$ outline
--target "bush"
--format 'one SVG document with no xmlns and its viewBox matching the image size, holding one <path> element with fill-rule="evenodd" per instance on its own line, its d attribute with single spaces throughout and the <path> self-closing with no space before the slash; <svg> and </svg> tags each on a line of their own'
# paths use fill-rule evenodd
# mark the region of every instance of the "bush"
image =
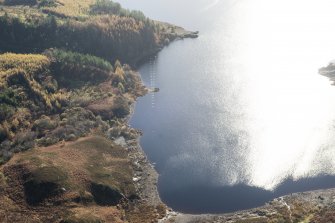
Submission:
<svg viewBox="0 0 335 223">
<path fill-rule="evenodd" d="M 147 19 L 145 15 L 144 16 L 143 12 L 136 10 L 132 10 L 131 12 L 130 10 L 129 16 L 132 17 L 137 20 L 144 21 Z"/>
<path fill-rule="evenodd" d="M 46 56 L 47 55 L 56 61 L 60 63 L 66 64 L 68 66 L 80 66 L 84 68 L 88 66 L 89 67 L 93 67 L 106 71 L 111 71 L 113 70 L 113 66 L 107 61 L 101 58 L 87 54 L 83 54 L 70 51 L 68 51 L 57 49 L 52 49 L 54 50 L 49 50 L 46 52 Z"/>
<path fill-rule="evenodd" d="M 6 104 L 0 104 L 0 122 L 1 122 L 9 118 L 15 113 L 15 109 L 13 107 Z"/>
<path fill-rule="evenodd" d="M 21 151 L 24 151 L 32 148 L 35 146 L 35 142 L 36 136 L 37 136 L 35 132 L 29 131 L 25 131 L 27 132 L 21 132 L 17 134 L 14 138 L 13 143 L 14 148 L 12 148 L 18 152 Z"/>
<path fill-rule="evenodd" d="M 118 3 L 114 2 L 110 0 L 97 0 L 97 2 L 93 5 L 91 5 L 90 10 L 91 14 L 112 14 L 119 15 L 121 11 L 121 5 Z"/>
<path fill-rule="evenodd" d="M 62 140 L 71 141 L 84 136 L 91 132 L 92 129 L 98 128 L 103 131 L 107 131 L 109 125 L 100 119 L 102 118 L 97 117 L 90 111 L 80 107 L 75 107 L 65 110 L 60 116 L 61 121 L 59 123 L 58 127 L 49 131 L 41 138 L 37 140 L 39 145 L 48 146 L 56 143 Z"/>
<path fill-rule="evenodd" d="M 135 19 L 140 21 L 144 21 L 147 19 L 143 12 L 136 10 L 132 10 L 132 11 L 122 8 L 120 4 L 116 2 L 114 2 L 110 0 L 96 0 L 98 1 L 94 4 L 90 6 L 90 13 L 94 15 L 103 14 L 117 15 L 127 17 L 131 17 Z"/>
<path fill-rule="evenodd" d="M 7 139 L 7 134 L 6 129 L 4 129 L 0 124 L 0 142 L 5 141 L 3 140 Z"/>
<path fill-rule="evenodd" d="M 58 5 L 56 3 L 55 0 L 41 0 L 38 4 L 39 7 L 54 7 Z"/>
<path fill-rule="evenodd" d="M 35 121 L 32 129 L 37 132 L 42 133 L 45 131 L 55 129 L 57 126 L 57 124 L 48 117 L 46 116 L 42 116 L 41 118 Z"/>
<path fill-rule="evenodd" d="M 119 96 L 115 98 L 114 102 L 114 106 L 113 111 L 114 115 L 118 118 L 123 118 L 130 114 L 130 106 L 128 104 L 128 100 L 125 98 L 121 96 Z"/>
<path fill-rule="evenodd" d="M 61 85 L 71 87 L 79 87 L 88 82 L 99 82 L 104 80 L 108 78 L 113 69 L 112 65 L 107 61 L 98 57 L 86 54 L 82 54 L 74 52 L 61 50 L 57 49 L 53 49 L 45 52 L 46 55 L 53 61 L 52 65 L 52 69 L 55 77 Z"/>
<path fill-rule="evenodd" d="M 11 88 L 8 88 L 4 89 L 4 90 L 0 92 L 0 104 L 5 104 L 13 106 L 17 106 L 18 104 L 18 97 L 15 93 Z"/>
</svg>

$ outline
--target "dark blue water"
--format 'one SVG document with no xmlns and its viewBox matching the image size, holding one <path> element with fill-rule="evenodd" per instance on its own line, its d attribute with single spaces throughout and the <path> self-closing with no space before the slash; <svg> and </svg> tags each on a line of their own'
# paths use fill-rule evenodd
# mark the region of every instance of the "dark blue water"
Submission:
<svg viewBox="0 0 335 223">
<path fill-rule="evenodd" d="M 190 213 L 218 213 L 244 209 L 261 205 L 275 197 L 295 192 L 317 189 L 335 187 L 335 160 L 334 128 L 335 106 L 335 87 L 331 86 L 327 79 L 317 74 L 318 68 L 327 64 L 329 60 L 335 58 L 335 33 L 329 28 L 335 25 L 334 4 L 331 0 L 305 2 L 301 0 L 295 2 L 270 0 L 212 0 L 157 1 L 153 0 L 120 0 L 125 7 L 142 10 L 149 17 L 174 23 L 191 30 L 200 30 L 199 39 L 190 39 L 174 42 L 163 50 L 139 69 L 143 80 L 147 86 L 160 88 L 159 93 L 151 93 L 139 99 L 131 122 L 132 126 L 143 130 L 144 134 L 141 140 L 141 145 L 159 173 L 159 190 L 162 200 L 175 210 Z"/>
</svg>

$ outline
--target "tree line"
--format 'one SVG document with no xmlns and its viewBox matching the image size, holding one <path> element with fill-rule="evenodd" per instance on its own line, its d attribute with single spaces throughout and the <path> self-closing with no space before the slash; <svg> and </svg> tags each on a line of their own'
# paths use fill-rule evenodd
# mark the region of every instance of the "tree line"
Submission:
<svg viewBox="0 0 335 223">
<path fill-rule="evenodd" d="M 46 49 L 53 48 L 61 48 L 86 54 L 89 54 L 101 57 L 109 61 L 114 61 L 118 59 L 125 63 L 133 64 L 137 60 L 142 57 L 145 52 L 156 49 L 158 45 L 157 40 L 156 27 L 151 21 L 145 20 L 146 21 L 137 20 L 131 17 L 124 17 L 113 15 L 107 15 L 95 16 L 84 21 L 77 21 L 69 19 L 62 21 L 57 20 L 54 16 L 43 17 L 32 22 L 23 21 L 17 17 L 6 15 L 0 16 L 0 28 L 1 32 L 0 39 L 0 50 L 3 52 L 9 51 L 19 53 L 36 52 L 42 52 Z"/>
</svg>

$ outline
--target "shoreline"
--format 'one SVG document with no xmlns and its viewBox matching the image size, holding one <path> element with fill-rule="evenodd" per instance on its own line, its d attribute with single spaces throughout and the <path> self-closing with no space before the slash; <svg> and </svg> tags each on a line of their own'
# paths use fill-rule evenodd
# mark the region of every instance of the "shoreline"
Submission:
<svg viewBox="0 0 335 223">
<path fill-rule="evenodd" d="M 131 160 L 135 171 L 133 179 L 140 196 L 144 198 L 141 199 L 156 205 L 163 203 L 160 198 L 158 191 L 157 185 L 158 179 L 159 174 L 154 168 L 148 159 L 146 154 L 140 144 L 140 138 L 142 135 L 142 131 L 134 128 L 129 124 L 130 120 L 134 114 L 137 101 L 133 101 L 135 102 L 130 106 L 130 113 L 127 118 L 126 122 L 130 128 L 135 129 L 138 133 L 138 134 L 135 140 L 130 140 L 130 142 L 126 142 L 130 160 Z M 140 97 L 145 97 L 150 89 L 146 88 L 147 93 Z M 129 147 L 129 144 L 131 144 L 133 143 L 136 145 L 133 147 Z M 143 84 L 142 78 L 141 80 L 142 84 Z"/>
<path fill-rule="evenodd" d="M 329 217 L 327 214 L 333 215 L 334 211 L 333 209 L 335 204 L 335 188 L 330 189 L 324 189 L 306 192 L 295 193 L 293 194 L 280 197 L 268 202 L 263 206 L 231 213 L 221 214 L 201 214 L 197 215 L 177 213 L 177 212 L 164 219 L 161 223 L 170 223 L 174 222 L 183 223 L 191 223 L 196 222 L 200 223 L 221 222 L 285 222 L 314 222 L 322 222 Z"/>
<path fill-rule="evenodd" d="M 6 152 L 11 150 L 12 146 L 20 146 L 26 142 L 29 147 L 13 153 L 1 153 L 9 156 L 7 160 L 2 160 L 0 167 L 0 222 L 25 222 L 29 215 L 33 215 L 38 219 L 27 222 L 60 222 L 69 223 L 90 222 L 131 222 L 147 223 L 156 222 L 166 216 L 167 207 L 162 202 L 159 196 L 157 186 L 158 174 L 150 163 L 140 144 L 141 131 L 134 129 L 129 126 L 130 119 L 134 113 L 136 99 L 153 90 L 145 87 L 139 74 L 128 65 L 117 62 L 114 69 L 112 65 L 105 79 L 95 82 L 89 82 L 84 86 L 64 86 L 64 108 L 59 104 L 59 110 L 45 114 L 33 113 L 34 117 L 17 134 L 16 144 L 9 142 Z M 13 53 L 8 55 L 3 55 L 2 62 L 19 66 L 20 62 L 28 59 L 33 60 L 32 66 L 44 62 L 42 67 L 52 75 L 50 58 L 44 55 L 32 54 L 26 55 Z M 160 41 L 155 48 L 157 52 L 174 40 L 183 38 L 191 32 L 181 29 L 177 33 L 172 31 L 176 27 L 168 24 L 160 40 L 166 39 L 169 41 Z M 115 79 L 122 84 L 117 87 L 113 85 Z M 32 82 L 43 90 L 44 86 Z M 19 119 L 17 126 L 26 120 Z M 125 83 L 121 83 L 126 75 Z M 27 113 L 34 112 L 26 109 Z M 143 58 L 140 54 L 137 59 Z"/>
<path fill-rule="evenodd" d="M 61 222 L 56 220 L 61 218 L 63 223 L 85 221 L 90 218 L 92 222 L 168 222 L 251 222 L 266 222 L 281 219 L 285 222 L 292 222 L 296 219 L 307 222 L 318 215 L 327 212 L 325 209 L 335 206 L 335 189 L 322 190 L 298 193 L 277 198 L 262 207 L 225 214 L 204 214 L 194 215 L 175 212 L 164 204 L 160 198 L 157 185 L 159 174 L 151 163 L 140 144 L 141 130 L 134 129 L 128 124 L 135 111 L 137 97 L 144 96 L 149 92 L 160 90 L 146 88 L 141 78 L 133 81 L 140 85 L 139 89 L 134 88 L 126 92 L 119 89 L 114 95 L 107 91 L 113 89 L 109 79 L 102 83 L 78 90 L 78 94 L 71 92 L 74 99 L 82 99 L 81 103 L 70 105 L 57 113 L 35 114 L 39 119 L 31 118 L 31 123 L 25 124 L 25 115 L 19 122 L 25 126 L 21 133 L 30 133 L 23 137 L 18 134 L 17 141 L 24 139 L 35 143 L 35 135 L 31 132 L 24 132 L 26 127 L 30 131 L 33 124 L 41 129 L 35 132 L 41 131 L 41 135 L 45 134 L 37 144 L 26 150 L 15 150 L 12 160 L 6 161 L 0 167 L 0 221 L 13 222 L 30 222 L 28 216 L 34 215 L 36 222 Z M 160 36 L 160 41 L 153 47 L 144 47 L 144 50 L 129 59 L 129 63 L 134 62 L 135 69 L 148 58 L 156 54 L 171 42 L 188 38 L 198 38 L 198 32 L 188 31 L 180 27 L 167 23 L 154 21 L 165 29 Z M 120 105 L 117 109 L 125 110 L 130 109 L 128 115 L 113 119 L 105 118 L 110 116 L 115 104 Z M 64 131 L 64 138 L 58 138 L 53 134 L 59 126 L 58 132 Z M 29 205 L 38 195 L 42 200 L 36 201 L 39 206 Z M 31 190 L 27 192 L 31 185 L 36 185 L 43 190 Z M 73 19 L 70 15 L 60 14 L 57 18 L 61 20 L 67 17 Z M 48 82 L 43 82 L 37 90 L 43 91 Z M 69 128 L 73 127 L 78 124 L 72 133 L 65 131 Z M 39 13 L 38 9 L 26 7 L 35 13 Z M 120 96 L 123 100 L 115 102 L 116 96 Z M 79 134 L 83 127 L 87 127 L 87 131 Z M 23 48 L 30 53 L 38 53 L 29 49 Z M 21 8 L 15 8 L 14 12 L 20 12 Z M 102 121 L 100 115 L 106 116 Z M 39 125 L 47 122 L 47 126 Z M 48 184 L 57 188 L 48 187 Z M 86 96 L 89 100 L 84 102 Z M 53 220 L 48 219 L 53 216 Z M 109 195 L 105 196 L 106 191 Z M 103 86 L 104 90 L 100 91 Z"/>
<path fill-rule="evenodd" d="M 327 210 L 335 206 L 335 188 L 326 189 L 312 190 L 304 192 L 299 192 L 285 195 L 266 202 L 264 205 L 253 208 L 234 212 L 218 214 L 187 214 L 175 211 L 167 206 L 166 216 L 158 221 L 160 223 L 189 223 L 232 222 L 288 222 L 308 222 L 317 218 L 318 222 L 324 219 L 324 214 L 333 211 Z M 159 196 L 157 183 L 159 175 L 148 159 L 146 154 L 140 144 L 140 139 L 141 135 L 139 135 L 136 140 L 138 151 L 144 158 L 142 165 L 143 175 L 147 175 L 148 177 L 141 178 L 140 185 L 145 188 L 144 197 L 148 198 L 150 202 L 160 202 L 164 204 Z M 128 123 L 133 114 L 137 102 L 135 101 L 131 108 L 133 108 Z M 154 53 L 150 54 L 147 58 L 160 52 L 168 43 Z M 184 35 L 181 39 L 188 38 L 197 38 Z M 198 32 L 186 32 L 193 35 L 198 35 Z M 179 39 L 177 37 L 170 42 L 177 40 Z M 149 91 L 151 89 L 145 88 Z"/>
<path fill-rule="evenodd" d="M 162 42 L 158 48 L 152 49 L 147 52 L 144 52 L 144 53 L 141 57 L 134 60 L 133 64 L 135 69 L 139 68 L 139 67 L 147 62 L 149 58 L 156 55 L 167 46 L 171 43 L 175 41 L 187 39 L 195 39 L 199 37 L 199 31 L 189 31 L 181 27 L 168 23 L 160 21 L 153 21 L 157 24 L 163 26 L 167 30 L 168 30 L 166 34 L 166 39 Z"/>
<path fill-rule="evenodd" d="M 139 189 L 141 195 L 151 203 L 156 205 L 160 203 L 166 205 L 161 199 L 159 195 L 158 188 L 158 180 L 159 174 L 149 160 L 145 152 L 140 144 L 140 138 L 142 135 L 142 130 L 134 129 L 130 124 L 130 120 L 133 116 L 135 111 L 137 100 L 137 98 L 141 97 L 145 97 L 148 93 L 160 91 L 158 87 L 153 89 L 147 87 L 144 83 L 141 75 L 138 71 L 138 68 L 145 63 L 146 63 L 149 58 L 156 55 L 167 46 L 171 43 L 175 41 L 182 40 L 188 38 L 198 38 L 199 34 L 199 31 L 189 31 L 181 27 L 176 26 L 169 23 L 158 21 L 154 21 L 169 28 L 173 27 L 176 31 L 174 36 L 169 36 L 169 41 L 164 43 L 158 48 L 148 53 L 142 57 L 138 59 L 136 63 L 135 70 L 138 73 L 141 83 L 145 88 L 145 94 L 140 96 L 136 98 L 134 102 L 130 106 L 130 113 L 126 119 L 126 123 L 130 128 L 140 132 L 135 140 L 136 144 L 136 149 L 132 150 L 131 148 L 129 154 L 135 168 L 133 169 L 138 170 L 135 174 L 137 188 Z M 173 210 L 165 206 L 171 211 Z M 140 161 L 142 163 L 139 165 Z"/>
</svg>

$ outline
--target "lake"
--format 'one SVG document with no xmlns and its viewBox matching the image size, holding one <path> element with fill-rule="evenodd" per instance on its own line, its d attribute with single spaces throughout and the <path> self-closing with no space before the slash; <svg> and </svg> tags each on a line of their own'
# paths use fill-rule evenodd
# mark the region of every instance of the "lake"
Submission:
<svg viewBox="0 0 335 223">
<path fill-rule="evenodd" d="M 147 87 L 157 87 L 161 90 L 139 99 L 131 122 L 132 126 L 143 130 L 141 144 L 148 157 L 159 173 L 159 192 L 163 201 L 175 210 L 187 213 L 221 213 L 255 207 L 284 194 L 315 189 L 335 187 L 335 87 L 331 85 L 328 79 L 318 74 L 318 69 L 328 64 L 335 56 L 335 2 L 331 0 L 318 1 L 314 0 L 191 0 L 118 0 L 124 7 L 143 11 L 148 17 L 176 24 L 193 31 L 200 31 L 199 39 L 188 39 L 174 42 L 138 69 Z"/>
</svg>

